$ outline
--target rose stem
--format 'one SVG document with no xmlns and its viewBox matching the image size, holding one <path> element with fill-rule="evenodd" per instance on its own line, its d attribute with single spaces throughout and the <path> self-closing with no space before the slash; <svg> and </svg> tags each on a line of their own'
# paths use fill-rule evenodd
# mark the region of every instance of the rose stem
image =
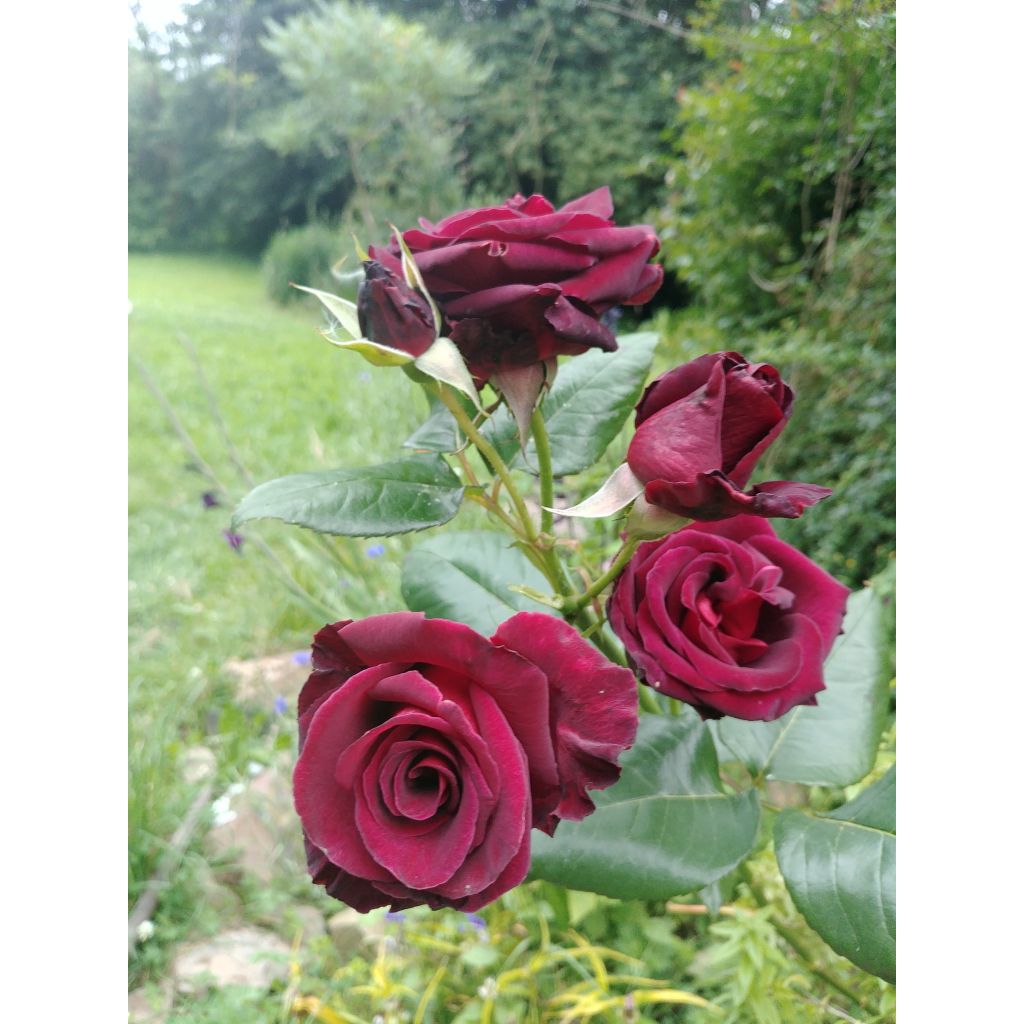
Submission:
<svg viewBox="0 0 1024 1024">
<path fill-rule="evenodd" d="M 553 527 L 553 514 L 550 510 L 553 505 L 553 481 L 551 449 L 544 419 L 539 406 L 533 410 L 531 424 L 536 447 L 540 475 L 541 529 L 542 533 L 551 534 Z"/>
<path fill-rule="evenodd" d="M 514 505 L 526 539 L 531 545 L 536 545 L 537 531 L 528 510 L 513 481 L 509 470 L 494 447 L 482 435 L 465 412 L 460 403 L 443 384 L 439 384 L 437 390 L 439 398 L 449 410 L 463 431 L 488 462 L 504 484 Z"/>
<path fill-rule="evenodd" d="M 565 598 L 565 609 L 571 613 L 583 607 L 600 595 L 620 575 L 641 542 L 639 539 L 632 539 L 623 544 L 608 569 L 600 576 L 582 593 L 570 595 Z"/>
<path fill-rule="evenodd" d="M 564 598 L 572 593 L 572 586 L 555 549 L 541 543 L 538 531 L 506 465 L 494 447 L 481 434 L 456 398 L 444 385 L 439 383 L 437 387 L 438 396 L 451 413 L 467 437 L 475 446 L 501 480 L 510 496 L 522 527 L 524 538 L 535 556 L 531 559 L 544 574 L 557 594 Z M 602 629 L 597 629 L 590 641 L 616 664 L 625 664 L 622 656 L 608 640 Z M 578 619 L 585 629 L 595 621 L 589 610 L 584 608 L 565 616 L 570 621 Z M 542 496 L 544 492 L 543 478 L 547 476 L 547 487 L 553 489 L 550 465 L 550 448 L 548 444 L 546 456 L 547 469 L 542 468 Z M 541 419 L 544 441 L 538 443 L 538 454 L 547 441 L 547 436 Z"/>
<path fill-rule="evenodd" d="M 663 711 L 651 689 L 645 684 L 638 682 L 639 705 L 644 711 L 662 716 Z"/>
</svg>

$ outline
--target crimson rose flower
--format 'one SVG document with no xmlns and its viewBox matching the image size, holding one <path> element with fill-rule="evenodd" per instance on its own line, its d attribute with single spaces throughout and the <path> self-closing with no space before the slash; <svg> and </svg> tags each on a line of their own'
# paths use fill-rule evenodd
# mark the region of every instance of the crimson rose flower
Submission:
<svg viewBox="0 0 1024 1024">
<path fill-rule="evenodd" d="M 643 679 L 657 690 L 694 706 L 704 718 L 733 717 L 750 720 L 774 720 L 799 704 L 816 704 L 814 694 L 824 689 L 823 663 L 839 633 L 849 591 L 816 564 L 777 537 L 769 523 L 755 517 L 739 516 L 725 521 L 693 524 L 664 538 L 642 544 L 618 580 L 608 604 L 608 619 Z"/>
<path fill-rule="evenodd" d="M 646 501 L 679 516 L 700 520 L 718 520 L 745 513 L 758 516 L 794 518 L 832 492 L 826 487 L 788 481 L 765 482 L 743 492 L 758 459 L 781 432 L 792 411 L 793 393 L 773 365 L 749 363 L 736 351 L 707 354 L 664 374 L 647 387 L 636 410 L 636 432 L 627 451 L 628 466 L 643 485 Z"/>
<path fill-rule="evenodd" d="M 464 355 L 475 378 L 486 379 L 500 368 L 525 366 L 561 355 L 580 354 L 592 346 L 613 352 L 617 347 L 613 332 L 601 322 L 601 315 L 616 305 L 639 305 L 648 302 L 662 284 L 663 268 L 647 262 L 660 248 L 651 226 L 615 227 L 610 189 L 604 187 L 556 209 L 542 195 L 516 196 L 499 206 L 467 210 L 403 233 L 404 239 L 446 321 L 449 335 Z M 387 248 L 371 247 L 370 256 L 399 275 L 400 250 L 394 238 Z"/>
<path fill-rule="evenodd" d="M 618 756 L 634 742 L 637 723 L 635 680 L 630 672 L 609 662 L 568 624 L 543 613 L 519 613 L 501 625 L 490 641 L 463 624 L 402 612 L 324 626 L 313 639 L 313 670 L 298 699 L 300 755 L 294 773 L 295 805 L 303 825 L 310 873 L 329 894 L 362 912 L 388 904 L 395 910 L 423 904 L 474 911 L 523 881 L 529 867 L 531 826 L 552 834 L 560 819 L 580 820 L 595 808 L 586 790 L 607 788 L 619 778 Z"/>
</svg>

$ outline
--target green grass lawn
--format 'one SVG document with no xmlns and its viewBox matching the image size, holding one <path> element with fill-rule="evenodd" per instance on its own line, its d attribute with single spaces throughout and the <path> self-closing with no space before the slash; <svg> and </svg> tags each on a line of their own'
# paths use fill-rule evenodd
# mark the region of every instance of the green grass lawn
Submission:
<svg viewBox="0 0 1024 1024">
<path fill-rule="evenodd" d="M 294 602 L 255 542 L 264 537 L 291 571 L 318 588 L 337 618 L 399 609 L 398 567 L 409 540 L 334 540 L 335 561 L 317 557 L 312 535 L 276 524 L 253 524 L 239 553 L 224 540 L 232 506 L 250 487 L 232 457 L 181 334 L 192 343 L 241 464 L 256 483 L 292 472 L 381 461 L 398 453 L 401 442 L 425 415 L 427 402 L 401 372 L 374 369 L 354 355 L 335 350 L 317 334 L 321 314 L 310 304 L 281 309 L 265 298 L 255 264 L 207 257 L 132 255 L 129 265 L 129 350 L 155 380 L 224 489 L 220 491 L 199 472 L 135 363 L 129 370 L 129 473 L 130 901 L 134 901 L 194 796 L 180 781 L 179 755 L 189 744 L 201 742 L 217 753 L 219 777 L 226 783 L 260 741 L 259 720 L 239 730 L 223 663 L 228 659 L 305 648 L 328 615 Z M 165 934 L 184 933 L 194 922 L 186 872 L 162 897 L 159 913 Z M 220 507 L 205 509 L 201 495 L 217 491 Z M 377 542 L 385 552 L 373 558 L 366 551 Z"/>
</svg>

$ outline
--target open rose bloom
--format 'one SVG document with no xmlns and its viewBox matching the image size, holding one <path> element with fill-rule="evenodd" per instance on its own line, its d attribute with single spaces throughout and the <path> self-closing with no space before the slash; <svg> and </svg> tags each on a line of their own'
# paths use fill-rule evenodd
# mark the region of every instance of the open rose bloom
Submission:
<svg viewBox="0 0 1024 1024">
<path fill-rule="evenodd" d="M 463 211 L 434 224 L 422 219 L 419 228 L 402 232 L 404 240 L 444 318 L 446 330 L 464 356 L 474 377 L 485 380 L 502 367 L 520 367 L 596 348 L 612 351 L 617 347 L 613 332 L 601 322 L 602 315 L 616 305 L 640 305 L 650 300 L 663 282 L 663 268 L 649 262 L 660 246 L 651 226 L 615 226 L 611 193 L 606 186 L 556 209 L 544 196 L 513 197 L 501 205 Z M 397 278 L 401 278 L 400 249 L 394 239 L 388 247 L 370 247 L 371 260 Z M 408 351 L 401 329 L 388 338 L 376 337 L 379 342 Z M 406 317 L 409 338 L 418 338 L 416 316 Z"/>
<path fill-rule="evenodd" d="M 462 624 L 399 612 L 325 627 L 314 638 L 313 671 L 299 698 L 300 754 L 294 776 L 295 803 L 304 828 L 310 873 L 333 896 L 362 912 L 387 904 L 399 910 L 421 904 L 475 910 L 521 882 L 529 868 L 531 828 L 553 833 L 560 819 L 580 819 L 594 809 L 587 790 L 605 788 L 617 781 L 619 754 L 633 743 L 637 725 L 635 684 L 631 672 L 612 664 L 567 624 L 545 614 L 523 612 L 504 622 L 490 641 Z"/>
<path fill-rule="evenodd" d="M 695 523 L 660 540 L 642 544 L 618 581 L 609 604 L 609 620 L 645 682 L 664 694 L 692 705 L 707 719 L 728 715 L 749 720 L 774 720 L 799 704 L 815 704 L 815 694 L 824 689 L 823 662 L 840 631 L 848 590 L 798 551 L 778 538 L 768 523 L 754 517 L 742 516 L 715 523 Z"/>
</svg>

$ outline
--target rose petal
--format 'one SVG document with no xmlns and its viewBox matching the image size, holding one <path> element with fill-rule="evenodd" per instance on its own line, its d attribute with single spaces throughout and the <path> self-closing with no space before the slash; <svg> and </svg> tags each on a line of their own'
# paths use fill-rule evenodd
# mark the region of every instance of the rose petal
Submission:
<svg viewBox="0 0 1024 1024">
<path fill-rule="evenodd" d="M 535 814 L 535 825 L 553 832 L 555 818 L 582 819 L 595 808 L 586 790 L 607 788 L 619 778 L 618 760 L 622 752 L 634 743 L 637 725 L 636 686 L 631 672 L 613 664 L 567 623 L 545 614 L 521 612 L 501 625 L 492 639 L 535 663 L 546 675 L 551 688 L 551 715 L 562 797 L 551 813 L 540 807 Z"/>
</svg>

